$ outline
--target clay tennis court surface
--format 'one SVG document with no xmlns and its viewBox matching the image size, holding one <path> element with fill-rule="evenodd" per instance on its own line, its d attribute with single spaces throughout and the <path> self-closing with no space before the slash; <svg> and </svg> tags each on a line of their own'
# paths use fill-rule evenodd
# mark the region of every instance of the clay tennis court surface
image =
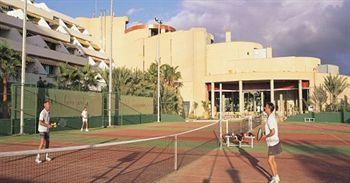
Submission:
<svg viewBox="0 0 350 183">
<path fill-rule="evenodd" d="M 241 149 L 232 147 L 221 150 L 215 149 L 217 142 L 215 138 L 216 131 L 211 127 L 179 138 L 178 145 L 178 170 L 174 172 L 174 139 L 170 138 L 144 143 L 86 150 L 64 152 L 52 154 L 53 162 L 45 162 L 39 165 L 34 164 L 34 157 L 22 157 L 0 160 L 0 182 L 267 182 L 270 173 L 266 160 L 266 148 L 264 143 L 256 143 L 254 149 L 248 148 Z M 283 151 L 277 160 L 280 177 L 283 182 L 350 182 L 350 125 L 325 123 L 321 124 L 309 123 L 282 123 L 279 125 Z M 83 133 L 76 131 L 55 132 L 51 134 L 52 147 L 62 147 L 74 145 L 91 144 L 145 138 L 171 134 L 188 130 L 203 126 L 209 123 L 193 123 L 177 122 L 179 123 L 148 124 L 105 129 L 98 129 Z M 18 137 L 0 137 L 0 151 L 7 151 L 36 149 L 38 141 L 38 135 L 29 135 Z"/>
</svg>

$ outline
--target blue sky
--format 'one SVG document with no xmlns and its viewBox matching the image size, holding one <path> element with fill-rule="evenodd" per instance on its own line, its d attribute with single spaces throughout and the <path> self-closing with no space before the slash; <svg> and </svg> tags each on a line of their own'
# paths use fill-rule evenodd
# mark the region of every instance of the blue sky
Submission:
<svg viewBox="0 0 350 183">
<path fill-rule="evenodd" d="M 193 27 L 205 27 L 207 31 L 215 36 L 215 42 L 220 42 L 224 40 L 225 31 L 232 31 L 232 41 L 251 41 L 260 43 L 264 46 L 271 45 L 273 49 L 273 57 L 286 56 L 298 56 L 315 57 L 320 58 L 322 64 L 334 64 L 339 66 L 341 73 L 350 75 L 350 0 L 114 0 L 115 4 L 115 9 L 117 16 L 128 16 L 130 24 L 136 22 L 147 23 L 157 16 L 161 17 L 164 23 L 168 24 L 174 27 L 178 30 L 186 30 Z M 109 9 L 109 0 L 36 0 L 36 2 L 45 2 L 50 8 L 73 17 L 81 16 L 92 17 L 96 1 L 98 13 L 101 9 Z"/>
<path fill-rule="evenodd" d="M 129 16 L 131 22 L 146 22 L 152 19 L 156 16 L 160 16 L 164 19 L 169 19 L 176 14 L 181 4 L 181 1 L 175 0 L 114 0 L 114 6 L 117 16 Z M 105 9 L 110 10 L 110 0 L 35 0 L 39 3 L 42 2 L 47 3 L 48 7 L 55 10 L 73 17 L 83 16 L 86 17 L 91 17 L 95 9 L 97 9 L 98 14 L 101 9 Z"/>
</svg>

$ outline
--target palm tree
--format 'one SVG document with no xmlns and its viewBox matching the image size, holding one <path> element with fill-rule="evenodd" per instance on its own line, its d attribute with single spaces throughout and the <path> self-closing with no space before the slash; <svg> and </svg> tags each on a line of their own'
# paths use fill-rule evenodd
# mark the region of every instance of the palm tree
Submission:
<svg viewBox="0 0 350 183">
<path fill-rule="evenodd" d="M 330 97 L 331 106 L 330 104 L 331 110 L 335 110 L 338 102 L 337 100 L 339 95 L 348 87 L 349 87 L 349 83 L 347 82 L 347 78 L 339 75 L 333 75 L 335 76 L 329 75 L 325 77 L 324 85 L 325 89 L 328 93 Z"/>
<path fill-rule="evenodd" d="M 100 78 L 98 76 L 98 72 L 97 72 L 93 69 L 91 65 L 86 65 L 80 69 L 81 79 L 81 86 L 82 90 L 87 91 L 91 88 L 89 87 L 96 87 Z"/>
<path fill-rule="evenodd" d="M 177 82 L 181 79 L 181 74 L 178 70 L 178 66 L 174 67 L 171 66 L 167 64 L 165 64 L 161 66 L 162 78 L 163 78 L 165 83 L 169 86 L 170 86 L 175 89 L 182 86 L 182 83 Z"/>
<path fill-rule="evenodd" d="M 148 82 L 147 77 L 147 73 L 137 69 L 136 69 L 132 71 L 129 94 L 131 95 L 140 96 L 145 96 L 149 97 L 152 96 L 152 88 L 151 83 Z"/>
<path fill-rule="evenodd" d="M 7 105 L 6 105 L 8 101 L 7 93 L 8 87 L 7 89 L 9 77 L 10 78 L 17 78 L 19 71 L 21 67 L 21 57 L 20 53 L 9 48 L 6 44 L 0 43 L 0 77 L 2 78 L 3 90 L 2 96 L 3 108 L 3 114 L 7 114 Z"/>
<path fill-rule="evenodd" d="M 78 68 L 71 66 L 67 64 L 61 64 L 59 67 L 59 74 L 57 77 L 57 81 L 59 88 L 66 89 L 70 89 L 77 90 L 81 89 L 81 81 L 83 76 Z"/>
<path fill-rule="evenodd" d="M 178 80 L 181 79 L 181 73 L 177 71 L 178 67 L 173 67 L 167 64 L 165 64 L 160 66 L 160 73 L 161 91 L 161 95 L 160 99 L 162 112 L 170 113 L 177 112 L 175 113 L 180 113 L 183 111 L 183 107 L 180 105 L 183 105 L 182 98 L 180 94 L 179 89 L 182 85 L 182 83 Z M 147 79 L 150 84 L 152 89 L 153 89 L 153 95 L 155 103 L 156 103 L 157 91 L 157 75 L 158 77 L 157 71 L 158 67 L 157 63 L 152 63 L 150 67 L 147 72 Z"/>
<path fill-rule="evenodd" d="M 125 67 L 117 67 L 119 68 L 114 68 L 112 71 L 112 80 L 113 90 L 117 92 L 121 95 L 127 95 L 131 92 L 129 92 L 132 79 L 132 71 L 129 69 Z M 107 70 L 103 71 L 101 73 L 102 78 L 106 81 L 110 80 L 109 79 L 109 71 Z M 109 84 L 107 81 L 107 86 Z"/>
<path fill-rule="evenodd" d="M 319 107 L 320 112 L 324 111 L 323 110 L 323 106 L 327 101 L 327 92 L 324 87 L 323 85 L 320 85 L 315 87 L 313 93 L 311 97 L 311 101 L 314 105 Z"/>
</svg>

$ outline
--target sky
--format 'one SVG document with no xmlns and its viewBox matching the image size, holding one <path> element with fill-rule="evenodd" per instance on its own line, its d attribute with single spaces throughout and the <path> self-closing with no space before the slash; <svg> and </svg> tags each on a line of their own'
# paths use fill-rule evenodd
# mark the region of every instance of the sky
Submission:
<svg viewBox="0 0 350 183">
<path fill-rule="evenodd" d="M 178 30 L 186 30 L 192 27 L 203 27 L 215 36 L 215 42 L 223 42 L 226 31 L 232 31 L 232 41 L 249 41 L 258 42 L 264 45 L 271 45 L 273 49 L 273 56 L 304 56 L 321 58 L 322 64 L 334 64 L 339 66 L 342 74 L 350 75 L 350 0 L 114 0 L 114 8 L 117 16 L 128 16 L 130 24 L 151 22 L 155 16 L 160 17 L 165 23 L 173 26 Z M 36 0 L 36 2 L 45 2 L 50 8 L 73 17 L 83 16 L 87 17 L 91 17 L 96 9 L 98 15 L 101 9 L 110 9 L 109 4 L 110 0 Z"/>
</svg>

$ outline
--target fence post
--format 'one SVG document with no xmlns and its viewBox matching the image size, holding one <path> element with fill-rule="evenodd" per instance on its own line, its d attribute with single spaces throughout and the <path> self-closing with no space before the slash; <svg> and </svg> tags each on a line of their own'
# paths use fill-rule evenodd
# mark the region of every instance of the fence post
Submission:
<svg viewBox="0 0 350 183">
<path fill-rule="evenodd" d="M 175 150 L 174 161 L 174 168 L 176 171 L 178 167 L 177 166 L 177 135 L 175 135 L 174 150 Z"/>
</svg>

